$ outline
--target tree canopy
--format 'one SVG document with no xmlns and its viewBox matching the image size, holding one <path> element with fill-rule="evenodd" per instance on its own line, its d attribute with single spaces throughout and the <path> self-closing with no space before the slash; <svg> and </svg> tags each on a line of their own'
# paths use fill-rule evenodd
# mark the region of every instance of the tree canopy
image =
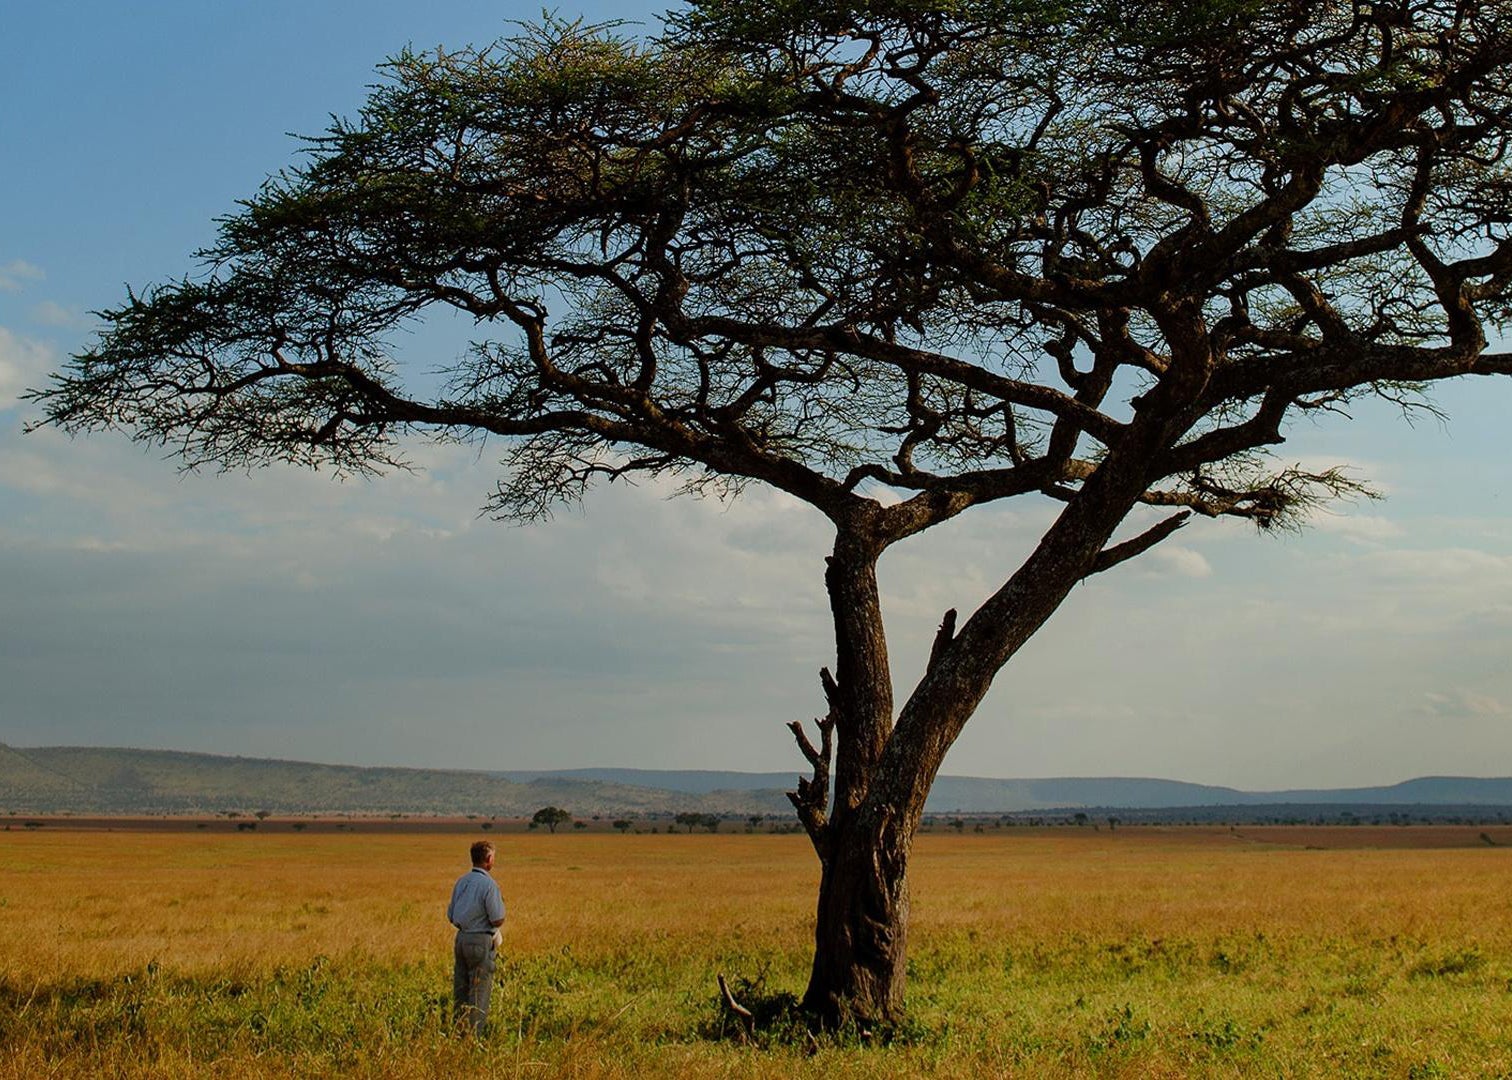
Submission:
<svg viewBox="0 0 1512 1080">
<path fill-rule="evenodd" d="M 569 811 L 555 806 L 548 806 L 538 809 L 532 817 L 529 825 L 533 828 L 545 825 L 553 835 L 558 826 L 573 820 L 572 815 Z"/>
<path fill-rule="evenodd" d="M 189 462 L 239 466 L 281 459 L 366 472 L 399 461 L 401 433 L 507 436 L 507 473 L 492 504 L 502 516 L 534 518 L 601 475 L 674 470 L 694 486 L 764 480 L 842 518 L 865 502 L 869 482 L 911 495 L 877 516 L 881 538 L 892 541 L 978 503 L 1034 491 L 1069 499 L 1135 425 L 1145 396 L 1168 384 L 1185 348 L 1203 355 L 1178 436 L 1146 459 L 1144 502 L 1278 522 L 1340 478 L 1261 468 L 1252 452 L 1278 441 L 1287 412 L 1330 408 L 1363 391 L 1406 395 L 1434 377 L 1506 371 L 1506 358 L 1484 356 L 1485 327 L 1507 317 L 1506 43 L 1495 4 L 1046 4 L 972 0 L 957 3 L 697 4 L 673 16 L 666 37 L 645 45 L 606 29 L 552 21 L 483 49 L 396 56 L 360 116 L 311 141 L 309 164 L 279 175 L 223 225 L 208 275 L 153 289 L 106 314 L 111 330 L 44 399 L 50 422 L 81 429 L 126 421 L 138 437 L 176 446 Z M 390 335 L 431 305 L 455 306 L 493 329 L 430 395 L 404 385 Z"/>
<path fill-rule="evenodd" d="M 670 473 L 693 491 L 766 483 L 818 508 L 837 531 L 827 577 L 838 646 L 817 748 L 792 724 L 814 774 L 792 796 L 826 871 L 811 1006 L 891 1016 L 900 999 L 908 844 L 939 763 L 997 673 L 1078 582 L 1149 550 L 1195 515 L 1243 517 L 1264 529 L 1300 523 L 1317 500 L 1364 490 L 1337 469 L 1304 469 L 1274 455 L 1295 416 L 1341 413 L 1362 394 L 1431 409 L 1423 393 L 1436 379 L 1512 373 L 1512 355 L 1488 348 L 1512 311 L 1512 7 L 1503 0 L 1322 1 L 1155 0 L 694 0 L 651 39 L 551 18 L 487 47 L 395 56 L 360 114 L 308 142 L 308 155 L 224 220 L 203 273 L 127 297 L 98 341 L 36 397 L 48 422 L 74 432 L 120 426 L 199 465 L 243 468 L 280 460 L 362 473 L 402 464 L 405 437 L 494 438 L 505 460 L 490 509 L 504 519 L 535 520 L 601 478 Z M 1023 495 L 1061 506 L 1040 542 L 960 626 L 948 612 L 925 673 L 895 709 L 874 569 L 888 546 L 978 506 Z M 406 368 L 392 346 L 407 323 L 440 306 L 475 319 L 480 337 L 436 379 Z"/>
</svg>

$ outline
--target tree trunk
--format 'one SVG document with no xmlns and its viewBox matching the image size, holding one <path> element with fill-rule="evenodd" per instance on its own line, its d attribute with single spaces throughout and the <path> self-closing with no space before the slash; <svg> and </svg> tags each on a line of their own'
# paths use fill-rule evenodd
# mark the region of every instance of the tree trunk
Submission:
<svg viewBox="0 0 1512 1080">
<path fill-rule="evenodd" d="M 832 1028 L 853 1020 L 863 1025 L 900 1019 L 905 977 L 908 895 L 906 864 L 913 831 L 870 796 L 878 762 L 893 727 L 892 686 L 876 579 L 876 561 L 881 549 L 862 522 L 858 527 L 840 529 L 826 572 L 837 645 L 835 677 L 824 676 L 830 709 L 827 721 L 836 730 L 833 801 L 826 800 L 823 781 L 829 763 L 808 744 L 804 752 L 816 766 L 816 782 L 801 787 L 808 800 L 796 798 L 823 867 L 816 919 L 814 964 L 803 1007 L 824 1026 Z"/>
<path fill-rule="evenodd" d="M 832 821 L 830 857 L 824 864 L 819 892 L 813 968 L 802 1006 L 824 1026 L 833 1029 L 854 1021 L 859 1027 L 897 1022 L 903 1015 L 909 900 L 907 864 L 913 831 L 891 816 L 870 809 Z"/>
<path fill-rule="evenodd" d="M 826 748 L 818 753 L 792 724 L 816 777 L 792 796 L 823 865 L 815 932 L 815 957 L 803 1007 L 826 1026 L 888 1024 L 903 1018 L 909 896 L 907 861 L 927 796 L 949 749 L 1005 664 L 1057 609 L 1075 584 L 1095 572 L 1114 532 L 1152 481 L 1150 465 L 1191 427 L 1190 406 L 1204 387 L 1212 359 L 1198 312 L 1172 309 L 1160 324 L 1172 346 L 1172 366 L 1149 393 L 1119 442 L 1082 485 L 1027 559 L 956 633 L 956 611 L 946 613 L 923 676 L 895 721 L 887 649 L 876 578 L 876 563 L 889 542 L 874 513 L 841 522 L 826 574 L 837 642 L 836 679 L 824 678 L 831 711 L 821 726 Z M 830 727 L 839 735 L 835 748 L 834 798 L 827 818 L 824 802 Z"/>
<path fill-rule="evenodd" d="M 814 963 L 802 1006 L 825 1027 L 897 1023 L 903 1017 L 909 901 L 908 859 L 927 795 L 949 748 L 1008 658 L 1046 621 L 1075 583 L 1085 576 L 1135 495 L 1103 492 L 1110 480 L 1105 472 L 1087 486 L 1089 495 L 1068 508 L 1018 573 L 956 634 L 953 610 L 943 622 L 923 678 L 894 724 L 890 674 L 875 573 L 877 549 L 855 544 L 842 534 L 826 572 L 837 637 L 837 664 L 829 718 L 840 736 L 835 751 L 835 794 L 828 821 L 815 801 L 819 791 L 809 784 L 806 818 L 822 867 L 815 931 Z"/>
</svg>

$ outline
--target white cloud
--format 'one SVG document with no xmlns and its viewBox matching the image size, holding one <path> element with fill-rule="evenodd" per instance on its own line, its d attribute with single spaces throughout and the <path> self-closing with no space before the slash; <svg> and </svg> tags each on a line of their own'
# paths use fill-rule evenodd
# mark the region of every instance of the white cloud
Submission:
<svg viewBox="0 0 1512 1080">
<path fill-rule="evenodd" d="M 157 477 L 143 477 L 141 465 L 145 456 L 122 446 L 122 436 L 75 440 L 52 428 L 42 428 L 25 437 L 9 433 L 4 454 L 0 454 L 0 489 L 8 488 L 37 498 L 80 503 L 94 513 L 110 516 L 161 510 L 172 501 L 173 467 L 155 461 Z M 66 531 L 53 523 L 46 534 L 55 542 L 64 541 Z M 0 380 L 5 375 L 5 332 L 0 329 Z M 17 391 L 29 380 L 17 378 Z M 126 535 L 117 539 L 127 543 Z"/>
<path fill-rule="evenodd" d="M 1380 515 L 1348 514 L 1327 511 L 1315 514 L 1309 521 L 1310 526 L 1318 531 L 1339 536 L 1351 542 L 1366 545 L 1377 545 L 1389 540 L 1397 539 L 1405 535 L 1403 528 L 1391 519 Z"/>
<path fill-rule="evenodd" d="M 1429 692 L 1424 694 L 1421 712 L 1436 718 L 1497 717 L 1512 715 L 1512 708 L 1494 696 L 1461 689 L 1457 689 L 1447 692 Z"/>
<path fill-rule="evenodd" d="M 33 306 L 30 312 L 31 318 L 39 324 L 55 328 L 70 329 L 85 329 L 94 325 L 94 320 L 80 309 L 67 307 L 51 300 L 47 300 Z"/>
<path fill-rule="evenodd" d="M 1213 568 L 1206 558 L 1196 550 L 1181 546 L 1158 546 L 1140 558 L 1140 564 L 1145 573 L 1159 577 L 1173 576 L 1200 579 L 1212 576 Z"/>
<path fill-rule="evenodd" d="M 515 530 L 476 517 L 497 472 L 488 448 L 416 442 L 408 454 L 421 469 L 366 482 L 278 467 L 246 474 L 178 476 L 160 451 L 130 447 L 121 434 L 73 440 L 49 428 L 6 444 L 1 459 L 0 557 L 50 620 L 57 655 L 130 656 L 113 621 L 121 611 L 156 628 L 141 656 L 182 655 L 184 670 L 207 670 L 200 696 L 161 702 L 149 675 L 119 674 L 143 703 L 133 724 L 161 723 L 161 741 L 248 752 L 267 710 L 312 718 L 298 754 L 319 756 L 318 745 L 369 745 L 350 733 L 394 728 L 371 752 L 389 760 L 456 764 L 457 746 L 485 743 L 518 764 L 581 765 L 584 752 L 613 763 L 766 768 L 796 764 L 779 724 L 822 708 L 815 670 L 833 659 L 822 573 L 833 530 L 813 509 L 757 485 L 735 502 L 666 497 L 676 484 L 606 485 L 548 525 Z M 1512 563 L 1488 526 L 1484 540 L 1449 532 L 1446 547 L 1411 531 L 1422 517 L 1403 516 L 1416 550 L 1395 550 L 1401 539 L 1362 548 L 1306 536 L 1265 544 L 1246 522 L 1201 522 L 1117 572 L 1092 578 L 1006 671 L 951 762 L 950 771 L 1002 775 L 1126 772 L 1274 787 L 1450 769 L 1459 760 L 1385 746 L 1365 765 L 1340 750 L 1392 709 L 1412 713 L 1419 727 L 1479 731 L 1508 726 L 1492 654 L 1512 611 Z M 1021 563 L 1058 507 L 1035 502 L 974 512 L 890 551 L 880 570 L 900 702 L 917 679 L 942 612 L 956 606 L 964 618 Z M 194 735 L 193 717 L 216 692 L 215 679 L 240 680 L 219 735 Z M 12 704 L 88 701 L 93 689 L 14 684 Z M 249 648 L 283 673 L 270 691 L 237 666 Z M 432 742 L 401 733 L 418 714 L 437 715 Z M 1476 693 L 1429 702 L 1424 692 L 1460 685 Z M 1367 519 L 1359 532 L 1389 538 L 1390 523 Z M 1428 705 L 1456 715 L 1439 726 L 1423 722 Z M 492 735 L 465 727 L 478 715 L 493 717 Z M 1158 517 L 1130 521 L 1131 536 Z"/>
<path fill-rule="evenodd" d="M 1447 650 L 1451 639 L 1468 646 L 1477 641 L 1488 642 L 1505 633 L 1512 615 L 1512 556 L 1474 548 L 1373 548 L 1321 554 L 1278 562 L 1267 587 L 1280 607 L 1268 617 L 1287 619 L 1296 634 L 1305 632 L 1330 643 L 1320 647 L 1332 652 L 1345 640 L 1389 638 L 1399 643 L 1432 638 Z"/>
<path fill-rule="evenodd" d="M 90 523 L 78 531 L 89 532 L 108 526 L 116 544 L 142 551 L 180 550 L 208 544 L 221 551 L 328 553 L 337 561 L 356 544 L 370 546 L 410 535 L 436 541 L 477 526 L 476 509 L 487 487 L 487 469 L 447 470 L 468 453 L 460 447 L 445 447 L 424 456 L 439 472 L 399 472 L 372 482 L 362 480 L 334 481 L 333 476 L 279 465 L 250 473 L 179 473 L 176 461 L 160 449 L 135 447 L 120 432 L 74 439 L 50 427 L 25 436 L 6 432 L 5 452 L 0 454 L 0 495 L 6 488 L 49 503 L 49 520 L 38 522 L 38 540 L 63 545 L 80 515 Z"/>
<path fill-rule="evenodd" d="M 1395 489 L 1391 477 L 1396 470 L 1387 462 L 1341 454 L 1303 453 L 1285 464 L 1304 473 L 1319 474 L 1336 471 L 1349 481 L 1363 485 L 1371 492 L 1384 497 L 1390 496 Z M 1339 514 L 1339 508 L 1361 504 L 1361 497 L 1345 496 L 1338 500 L 1327 504 L 1314 515 Z"/>
<path fill-rule="evenodd" d="M 0 325 L 0 412 L 19 405 L 19 396 L 26 388 L 40 385 L 54 362 L 54 352 L 44 343 L 23 337 Z"/>
<path fill-rule="evenodd" d="M 1358 561 L 1359 566 L 1374 577 L 1389 582 L 1432 583 L 1437 587 L 1469 587 L 1480 593 L 1512 585 L 1512 557 L 1469 548 L 1439 548 L 1417 550 L 1403 549 L 1379 551 L 1362 556 Z"/>
<path fill-rule="evenodd" d="M 42 280 L 45 276 L 41 268 L 20 259 L 16 259 L 0 265 L 0 291 L 13 292 L 20 291 L 26 282 Z"/>
</svg>

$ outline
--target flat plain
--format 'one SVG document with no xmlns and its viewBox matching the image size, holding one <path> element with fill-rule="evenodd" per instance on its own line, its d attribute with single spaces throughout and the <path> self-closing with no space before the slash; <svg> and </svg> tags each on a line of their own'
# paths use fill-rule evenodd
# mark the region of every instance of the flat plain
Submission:
<svg viewBox="0 0 1512 1080">
<path fill-rule="evenodd" d="M 0 1077 L 67 1076 L 840 1076 L 1397 1076 L 1411 1078 L 1512 1075 L 1512 829 L 1471 827 L 1002 829 L 922 834 L 915 844 L 908 1023 L 886 1041 L 849 1034 L 817 1042 L 765 1034 L 750 1046 L 730 1038 L 716 1000 L 715 974 L 727 973 L 753 1001 L 803 987 L 818 866 L 803 836 L 763 834 L 495 834 L 509 917 L 489 1039 L 479 1044 L 453 1037 L 447 1018 L 450 934 L 442 916 L 447 892 L 478 833 L 176 832 L 37 829 L 0 832 Z"/>
</svg>

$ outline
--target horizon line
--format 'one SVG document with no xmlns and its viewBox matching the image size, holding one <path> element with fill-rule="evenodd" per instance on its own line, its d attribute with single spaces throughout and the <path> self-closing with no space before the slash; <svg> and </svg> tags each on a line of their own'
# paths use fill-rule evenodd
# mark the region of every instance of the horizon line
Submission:
<svg viewBox="0 0 1512 1080">
<path fill-rule="evenodd" d="M 361 770 L 387 770 L 495 775 L 511 773 L 523 773 L 547 775 L 580 772 L 607 771 L 650 773 L 725 773 L 741 776 L 785 775 L 787 771 L 778 769 L 753 770 L 707 767 L 658 768 L 639 766 L 600 765 L 551 768 L 489 768 L 382 764 L 372 765 L 203 750 L 188 750 L 172 747 L 151 747 L 72 743 L 25 746 L 0 740 L 0 747 L 25 755 L 25 751 L 68 750 L 120 751 L 143 753 L 159 753 Z M 1049 776 L 988 776 L 940 772 L 936 779 L 971 780 L 998 782 L 1137 781 L 1181 784 L 1249 795 L 1283 794 L 1288 792 L 1365 790 L 1397 787 L 1422 780 L 1512 780 L 1512 774 L 1488 775 L 1434 773 L 1413 775 L 1397 781 L 1332 786 L 1306 786 L 1275 788 L 1243 788 L 1232 785 L 1170 778 L 1166 776 L 1144 776 L 1117 774 L 1065 774 Z M 801 767 L 791 771 L 795 779 L 803 775 Z"/>
</svg>

